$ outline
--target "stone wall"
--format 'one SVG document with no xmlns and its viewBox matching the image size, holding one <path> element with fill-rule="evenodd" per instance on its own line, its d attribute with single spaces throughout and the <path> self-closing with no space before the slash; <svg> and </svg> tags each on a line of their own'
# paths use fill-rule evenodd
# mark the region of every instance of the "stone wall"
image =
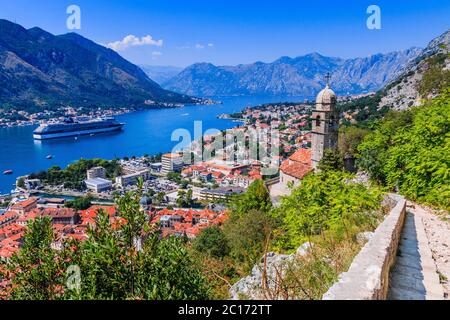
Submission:
<svg viewBox="0 0 450 320">
<path fill-rule="evenodd" d="M 323 300 L 386 300 L 389 286 L 389 272 L 395 261 L 400 238 L 406 215 L 406 201 L 403 197 L 396 195 L 390 195 L 388 196 L 397 202 L 395 206 L 380 225 L 374 232 L 373 236 L 354 259 L 348 271 L 340 275 L 339 281 L 332 286 L 327 293 L 324 294 Z"/>
</svg>

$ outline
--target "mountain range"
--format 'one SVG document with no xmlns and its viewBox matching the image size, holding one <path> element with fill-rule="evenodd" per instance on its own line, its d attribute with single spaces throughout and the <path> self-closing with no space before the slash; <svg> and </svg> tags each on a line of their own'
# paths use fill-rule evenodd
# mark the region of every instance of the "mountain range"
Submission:
<svg viewBox="0 0 450 320">
<path fill-rule="evenodd" d="M 114 51 L 74 33 L 65 34 L 56 36 L 39 28 L 26 29 L 19 25 L 6 20 L 0 20 L 0 104 L 19 109 L 35 110 L 50 109 L 61 106 L 94 107 L 104 106 L 137 107 L 157 107 L 164 104 L 178 104 L 197 103 L 202 100 L 168 91 L 152 80 L 137 66 L 127 61 Z"/>
<path fill-rule="evenodd" d="M 417 57 L 423 50 L 419 48 L 411 48 L 411 49 L 383 54 L 378 54 L 363 58 L 346 59 L 324 56 L 318 53 L 314 53 L 294 58 L 282 57 L 271 63 L 258 62 L 251 64 L 232 66 L 216 66 L 210 63 L 198 63 L 190 66 L 177 75 L 162 84 L 165 89 L 196 96 L 245 95 L 280 95 L 303 96 L 314 96 L 325 85 L 325 75 L 331 72 L 331 85 L 338 94 L 356 94 L 378 90 L 400 74 L 403 68 Z"/>
<path fill-rule="evenodd" d="M 143 65 L 139 65 L 140 68 L 153 80 L 159 84 L 162 84 L 168 81 L 177 75 L 184 70 L 184 68 L 171 66 L 163 66 Z"/>
<path fill-rule="evenodd" d="M 245 95 L 275 95 L 313 97 L 325 85 L 325 75 L 330 72 L 332 88 L 340 95 L 356 94 L 379 90 L 405 74 L 418 70 L 414 73 L 419 81 L 426 64 L 415 66 L 426 57 L 442 49 L 438 45 L 448 43 L 449 31 L 434 40 L 424 50 L 417 48 L 383 54 L 378 54 L 363 58 L 346 59 L 322 56 L 319 52 L 293 58 L 282 57 L 271 63 L 259 62 L 234 66 L 216 66 L 210 63 L 198 63 L 183 69 L 175 67 L 137 66 L 124 59 L 116 52 L 74 33 L 56 36 L 37 27 L 28 29 L 9 21 L 0 19 L 0 109 L 16 109 L 33 111 L 50 110 L 62 106 L 87 107 L 157 107 L 207 102 L 198 97 Z M 382 105 L 391 105 L 403 99 L 402 106 L 411 105 L 416 92 L 414 79 L 402 77 L 403 85 L 390 87 Z"/>
</svg>

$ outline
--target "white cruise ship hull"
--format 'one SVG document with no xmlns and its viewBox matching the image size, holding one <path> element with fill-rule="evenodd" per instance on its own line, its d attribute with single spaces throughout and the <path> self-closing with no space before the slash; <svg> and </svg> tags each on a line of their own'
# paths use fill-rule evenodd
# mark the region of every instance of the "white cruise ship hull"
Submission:
<svg viewBox="0 0 450 320">
<path fill-rule="evenodd" d="M 118 131 L 122 129 L 122 126 L 118 126 L 114 127 L 104 128 L 85 130 L 74 131 L 58 133 L 39 134 L 35 133 L 33 134 L 33 138 L 36 140 L 44 140 L 61 138 L 68 137 L 80 136 L 94 134 Z"/>
</svg>

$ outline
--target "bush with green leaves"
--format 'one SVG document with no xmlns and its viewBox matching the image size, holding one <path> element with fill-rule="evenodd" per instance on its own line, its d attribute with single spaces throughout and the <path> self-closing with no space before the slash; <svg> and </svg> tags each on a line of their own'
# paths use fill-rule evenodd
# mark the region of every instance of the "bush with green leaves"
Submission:
<svg viewBox="0 0 450 320">
<path fill-rule="evenodd" d="M 369 134 L 358 148 L 360 154 L 358 161 L 359 167 L 367 171 L 373 179 L 386 186 L 391 190 L 397 190 L 402 194 L 413 200 L 429 204 L 446 209 L 450 209 L 450 89 L 447 89 L 438 97 L 422 106 L 410 110 L 398 112 L 391 111 L 384 120 L 380 121 L 375 131 Z"/>
<path fill-rule="evenodd" d="M 78 211 L 79 210 L 86 210 L 91 206 L 93 199 L 93 197 L 89 195 L 88 196 L 82 197 L 75 199 L 76 200 L 67 201 L 65 206 L 68 208 L 72 208 Z"/>
<path fill-rule="evenodd" d="M 227 240 L 222 230 L 219 226 L 213 226 L 207 228 L 203 230 L 195 240 L 193 244 L 193 249 L 200 253 L 205 253 L 215 258 L 222 258 L 228 255 L 230 250 Z"/>
<path fill-rule="evenodd" d="M 328 148 L 324 150 L 324 154 L 323 157 L 319 163 L 318 168 L 318 169 L 323 171 L 336 170 L 343 170 L 344 166 L 343 159 L 337 149 Z"/>
<path fill-rule="evenodd" d="M 264 252 L 274 226 L 272 217 L 266 212 L 254 209 L 241 216 L 232 214 L 224 226 L 224 233 L 230 247 L 230 254 L 237 264 L 241 265 L 245 272 L 250 271 L 255 263 L 259 261 Z"/>
<path fill-rule="evenodd" d="M 235 197 L 230 205 L 234 215 L 243 215 L 247 213 L 252 210 L 259 210 L 264 212 L 268 212 L 272 208 L 272 204 L 269 192 L 263 180 L 258 179 L 252 183 L 244 194 L 236 196 Z"/>
<path fill-rule="evenodd" d="M 308 175 L 302 181 L 301 185 L 293 190 L 291 195 L 282 198 L 281 205 L 273 211 L 273 215 L 277 222 L 277 228 L 274 233 L 274 246 L 279 249 L 288 251 L 295 250 L 305 242 L 310 241 L 311 237 L 323 234 L 331 229 L 335 237 L 345 236 L 350 233 L 352 228 L 365 224 L 372 225 L 377 223 L 375 212 L 380 208 L 381 193 L 378 189 L 365 186 L 351 181 L 353 176 L 344 172 L 324 171 L 322 172 Z"/>
</svg>

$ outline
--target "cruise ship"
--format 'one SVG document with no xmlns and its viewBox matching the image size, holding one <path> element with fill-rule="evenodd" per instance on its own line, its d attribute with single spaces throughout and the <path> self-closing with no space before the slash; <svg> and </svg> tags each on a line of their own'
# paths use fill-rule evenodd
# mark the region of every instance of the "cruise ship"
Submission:
<svg viewBox="0 0 450 320">
<path fill-rule="evenodd" d="M 104 118 L 99 118 L 95 119 L 89 118 L 80 118 L 76 119 L 70 118 L 66 118 L 63 122 L 44 124 L 38 127 L 33 133 L 34 140 L 43 140 L 77 136 L 86 135 L 92 135 L 100 133 L 110 132 L 122 130 L 122 129 L 125 124 L 117 122 L 113 117 L 106 117 Z"/>
</svg>

